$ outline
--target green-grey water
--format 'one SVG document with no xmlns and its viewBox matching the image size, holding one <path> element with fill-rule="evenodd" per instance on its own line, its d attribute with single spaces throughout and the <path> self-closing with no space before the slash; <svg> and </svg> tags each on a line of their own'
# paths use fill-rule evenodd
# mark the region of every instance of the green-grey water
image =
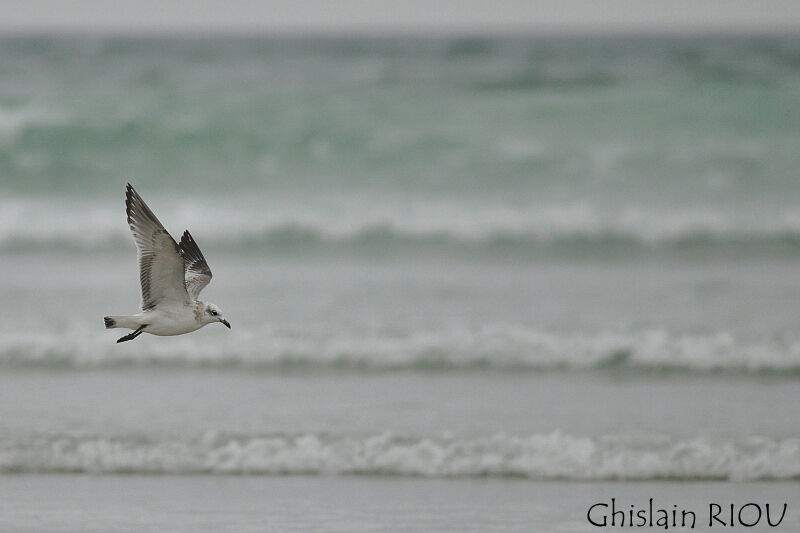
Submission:
<svg viewBox="0 0 800 533">
<path fill-rule="evenodd" d="M 0 170 L 4 185 L 0 246 L 6 249 L 29 248 L 45 243 L 69 247 L 102 247 L 128 241 L 113 203 L 126 179 L 134 181 L 152 199 L 173 201 L 173 220 L 198 228 L 207 244 L 274 250 L 389 247 L 463 249 L 488 255 L 512 251 L 624 254 L 663 246 L 679 252 L 797 254 L 800 213 L 798 207 L 800 45 L 796 38 L 572 39 L 155 39 L 79 37 L 73 38 L 5 38 L 0 49 Z"/>
<path fill-rule="evenodd" d="M 150 475 L 181 492 L 186 475 L 220 478 L 198 482 L 198 493 L 176 501 L 182 511 L 201 500 L 205 482 L 235 494 L 242 487 L 226 476 L 263 476 L 241 482 L 290 494 L 315 481 L 358 493 L 362 485 L 393 492 L 404 482 L 422 491 L 452 483 L 452 497 L 486 502 L 481 488 L 490 485 L 518 503 L 511 512 L 499 500 L 473 526 L 490 529 L 491 517 L 512 517 L 507 530 L 538 520 L 561 530 L 586 531 L 585 508 L 594 496 L 613 496 L 613 480 L 647 481 L 651 490 L 668 498 L 683 490 L 664 480 L 765 482 L 713 485 L 729 498 L 797 497 L 793 483 L 800 477 L 800 422 L 791 409 L 800 401 L 800 37 L 282 38 L 73 36 L 0 38 L 0 471 L 3 485 L 26 486 L 40 496 L 86 474 L 135 475 L 120 483 L 134 491 L 153 483 Z M 119 331 L 104 331 L 101 318 L 135 311 L 138 303 L 135 251 L 124 217 L 123 188 L 130 180 L 175 237 L 189 227 L 215 273 L 203 296 L 224 308 L 233 330 L 211 326 L 187 336 L 115 344 Z M 529 486 L 559 504 L 558 516 L 518 502 Z M 5 521 L 12 529 L 58 530 L 49 514 Z M 188 528 L 186 517 L 160 515 L 165 522 L 129 520 L 130 529 Z M 36 498 L 15 494 L 17 509 L 34 509 Z M 464 529 L 465 521 L 432 522 L 433 529 Z M 71 528 L 86 529 L 84 517 L 67 517 Z M 403 511 L 378 498 L 389 516 Z M 348 515 L 359 528 L 372 522 Z"/>
</svg>

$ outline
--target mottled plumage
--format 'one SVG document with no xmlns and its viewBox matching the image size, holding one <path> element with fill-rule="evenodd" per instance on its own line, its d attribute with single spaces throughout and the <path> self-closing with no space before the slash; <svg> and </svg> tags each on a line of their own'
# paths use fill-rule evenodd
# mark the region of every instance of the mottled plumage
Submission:
<svg viewBox="0 0 800 533">
<path fill-rule="evenodd" d="M 180 244 L 176 242 L 130 184 L 126 187 L 126 208 L 127 220 L 137 246 L 142 312 L 135 315 L 104 317 L 106 328 L 132 328 L 135 332 L 122 338 L 116 342 L 131 340 L 143 332 L 159 335 L 176 335 L 191 332 L 211 322 L 220 322 L 230 328 L 218 307 L 210 303 L 206 304 L 198 299 L 199 293 L 210 283 L 212 273 L 202 253 L 188 230 L 184 232 Z"/>
</svg>

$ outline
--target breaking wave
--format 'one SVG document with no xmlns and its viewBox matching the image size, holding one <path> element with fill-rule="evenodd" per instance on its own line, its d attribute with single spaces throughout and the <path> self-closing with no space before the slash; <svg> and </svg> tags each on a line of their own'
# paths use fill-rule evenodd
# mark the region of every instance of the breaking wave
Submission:
<svg viewBox="0 0 800 533">
<path fill-rule="evenodd" d="M 115 345 L 116 336 L 108 332 L 72 326 L 66 331 L 5 331 L 0 334 L 0 368 L 59 368 L 64 369 L 153 367 L 203 367 L 276 371 L 280 370 L 397 371 L 441 372 L 448 371 L 604 371 L 646 373 L 663 372 L 800 375 L 800 340 L 790 337 L 745 339 L 728 332 L 700 334 L 677 333 L 664 330 L 571 332 L 540 330 L 512 324 L 497 324 L 475 329 L 460 328 L 404 332 L 325 332 L 285 330 L 261 327 L 241 329 L 223 341 L 185 337 L 170 338 L 146 346 Z"/>
<path fill-rule="evenodd" d="M 18 441 L 0 440 L 0 473 L 170 474 L 251 475 L 360 475 L 440 477 L 516 477 L 541 480 L 800 480 L 800 438 L 774 439 L 756 436 L 739 440 L 717 440 L 701 437 L 682 440 L 665 436 L 606 436 L 594 438 L 568 435 L 560 432 L 522 436 L 499 434 L 485 437 L 461 438 L 446 435 L 433 437 L 406 436 L 389 433 L 362 436 L 305 433 L 301 434 L 230 435 L 211 431 L 191 438 L 156 439 L 132 436 L 41 436 Z"/>
<path fill-rule="evenodd" d="M 176 204 L 167 225 L 179 229 L 190 226 L 202 239 L 203 245 L 250 253 L 259 250 L 409 249 L 456 250 L 490 254 L 498 251 L 583 253 L 612 255 L 658 251 L 734 254 L 771 253 L 797 255 L 800 251 L 800 212 L 780 211 L 749 218 L 739 213 L 709 209 L 693 211 L 668 212 L 638 207 L 609 210 L 584 204 L 533 206 L 477 205 L 433 201 L 379 204 L 353 201 L 331 202 L 326 206 L 264 205 L 246 202 L 217 205 L 201 202 Z M 129 249 L 130 237 L 119 208 L 111 202 L 64 206 L 62 201 L 0 199 L 0 251 L 32 251 L 44 249 L 80 250 Z M 156 200 L 153 204 L 174 203 Z"/>
</svg>

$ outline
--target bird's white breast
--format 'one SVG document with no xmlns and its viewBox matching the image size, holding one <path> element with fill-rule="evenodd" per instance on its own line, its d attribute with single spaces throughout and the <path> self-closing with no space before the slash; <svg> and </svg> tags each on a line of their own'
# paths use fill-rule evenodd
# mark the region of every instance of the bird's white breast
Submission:
<svg viewBox="0 0 800 533">
<path fill-rule="evenodd" d="M 197 313 L 194 305 L 178 305 L 180 306 L 159 307 L 145 313 L 148 324 L 144 331 L 153 335 L 166 336 L 178 335 L 191 332 L 201 328 L 205 324 Z"/>
</svg>

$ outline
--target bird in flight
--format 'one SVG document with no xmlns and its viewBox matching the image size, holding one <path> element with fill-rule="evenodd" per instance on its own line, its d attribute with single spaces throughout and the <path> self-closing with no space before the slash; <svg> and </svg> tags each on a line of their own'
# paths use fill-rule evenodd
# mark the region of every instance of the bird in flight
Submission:
<svg viewBox="0 0 800 533">
<path fill-rule="evenodd" d="M 215 304 L 198 300 L 199 293 L 211 282 L 212 273 L 202 253 L 188 230 L 183 233 L 180 244 L 175 241 L 129 183 L 126 188 L 126 206 L 127 220 L 137 246 L 141 295 L 141 312 L 133 315 L 104 317 L 105 328 L 127 328 L 135 331 L 118 339 L 117 343 L 133 340 L 143 332 L 161 336 L 171 336 L 192 332 L 210 323 L 219 322 L 230 328 L 229 323 Z"/>
</svg>

